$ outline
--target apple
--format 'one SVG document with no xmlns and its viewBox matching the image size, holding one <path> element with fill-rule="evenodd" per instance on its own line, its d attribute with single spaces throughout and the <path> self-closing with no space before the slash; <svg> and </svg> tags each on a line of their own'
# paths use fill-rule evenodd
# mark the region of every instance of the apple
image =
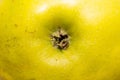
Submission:
<svg viewBox="0 0 120 80">
<path fill-rule="evenodd" d="M 120 38 L 120 0 L 55 0 L 49 1 L 51 0 L 0 0 L 0 80 L 119 80 L 120 78 Z"/>
</svg>

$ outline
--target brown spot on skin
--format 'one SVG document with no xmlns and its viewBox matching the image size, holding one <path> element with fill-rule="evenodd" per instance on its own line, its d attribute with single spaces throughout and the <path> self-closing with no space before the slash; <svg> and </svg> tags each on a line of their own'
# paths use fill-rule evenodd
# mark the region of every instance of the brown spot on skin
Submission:
<svg viewBox="0 0 120 80">
<path fill-rule="evenodd" d="M 18 27 L 18 25 L 16 24 L 13 25 L 16 27 Z"/>
<path fill-rule="evenodd" d="M 55 60 L 58 61 L 58 59 Z"/>
<path fill-rule="evenodd" d="M 27 29 L 25 29 L 25 32 L 27 32 Z"/>
</svg>

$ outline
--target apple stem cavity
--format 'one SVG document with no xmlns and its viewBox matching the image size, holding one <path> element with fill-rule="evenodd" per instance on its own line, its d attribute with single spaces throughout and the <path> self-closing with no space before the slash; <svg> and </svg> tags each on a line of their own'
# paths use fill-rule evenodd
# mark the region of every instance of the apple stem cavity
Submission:
<svg viewBox="0 0 120 80">
<path fill-rule="evenodd" d="M 52 45 L 58 49 L 61 50 L 65 50 L 69 47 L 70 39 L 69 41 L 69 36 L 65 30 L 60 27 L 56 30 L 56 31 L 52 33 L 51 37 Z"/>
</svg>

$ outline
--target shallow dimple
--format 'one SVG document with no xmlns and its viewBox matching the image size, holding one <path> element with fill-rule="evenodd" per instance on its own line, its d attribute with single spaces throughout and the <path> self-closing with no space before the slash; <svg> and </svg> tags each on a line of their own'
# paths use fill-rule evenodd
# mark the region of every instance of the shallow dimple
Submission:
<svg viewBox="0 0 120 80">
<path fill-rule="evenodd" d="M 8 80 L 4 78 L 5 77 L 0 76 L 0 80 Z"/>
<path fill-rule="evenodd" d="M 14 2 L 14 0 L 11 1 Z"/>
<path fill-rule="evenodd" d="M 2 12 L 1 15 L 2 16 L 5 14 Z"/>
<path fill-rule="evenodd" d="M 31 80 L 37 80 L 34 78 L 30 78 L 32 79 L 28 79 Z"/>
</svg>

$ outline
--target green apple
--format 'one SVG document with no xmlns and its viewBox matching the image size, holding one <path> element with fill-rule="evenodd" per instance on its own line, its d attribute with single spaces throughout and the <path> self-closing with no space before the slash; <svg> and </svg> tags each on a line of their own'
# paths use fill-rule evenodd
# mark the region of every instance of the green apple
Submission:
<svg viewBox="0 0 120 80">
<path fill-rule="evenodd" d="M 51 0 L 53 1 L 47 0 L 0 0 L 0 80 L 119 80 L 120 78 L 120 38 L 120 0 Z"/>
</svg>

